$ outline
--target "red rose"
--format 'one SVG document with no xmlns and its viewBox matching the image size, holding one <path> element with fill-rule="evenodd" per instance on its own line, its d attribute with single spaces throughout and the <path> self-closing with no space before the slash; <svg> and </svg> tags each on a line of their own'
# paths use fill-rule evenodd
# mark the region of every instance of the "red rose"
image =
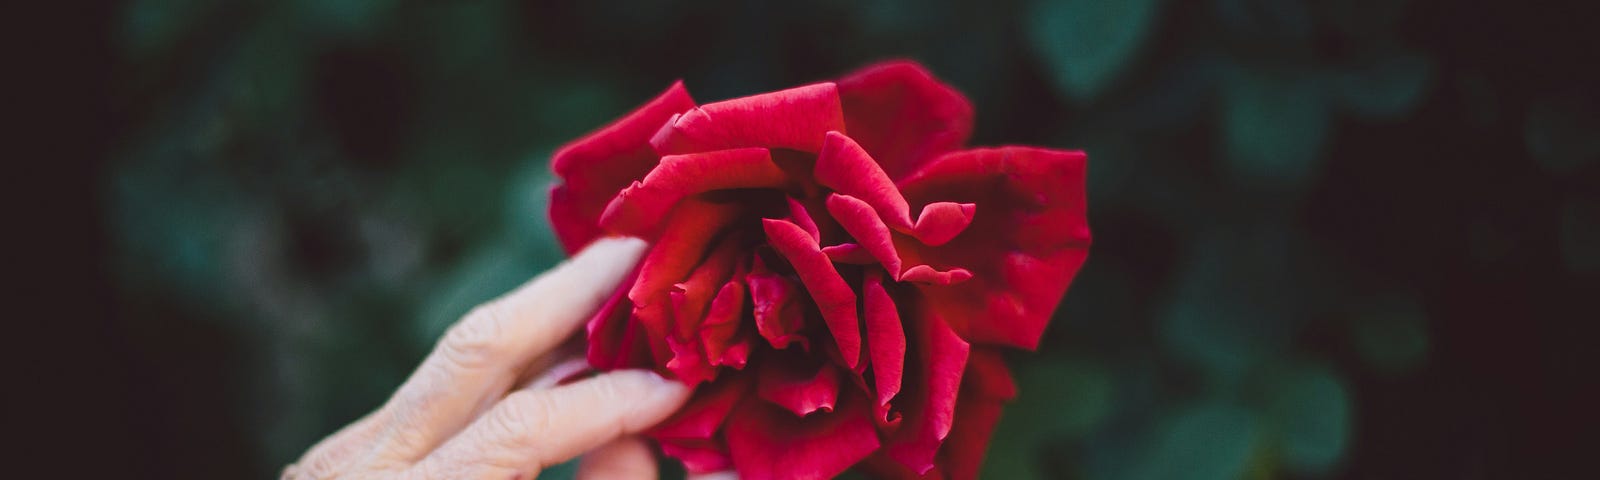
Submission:
<svg viewBox="0 0 1600 480">
<path fill-rule="evenodd" d="M 680 82 L 619 121 L 561 148 L 552 159 L 555 172 L 565 181 L 551 192 L 551 218 L 564 247 L 571 253 L 602 234 L 639 236 L 653 244 L 637 271 L 588 324 L 588 360 L 597 369 L 652 368 L 699 387 L 689 406 L 652 432 L 664 450 L 696 473 L 733 468 L 743 480 L 832 477 L 855 465 L 886 477 L 974 478 L 1002 404 L 1016 390 L 998 351 L 1005 347 L 1034 349 L 1054 309 L 1086 256 L 1091 239 L 1085 216 L 1084 153 L 1016 146 L 961 150 L 971 130 L 972 107 L 961 95 L 912 62 L 891 62 L 866 68 L 840 80 L 697 106 Z"/>
</svg>

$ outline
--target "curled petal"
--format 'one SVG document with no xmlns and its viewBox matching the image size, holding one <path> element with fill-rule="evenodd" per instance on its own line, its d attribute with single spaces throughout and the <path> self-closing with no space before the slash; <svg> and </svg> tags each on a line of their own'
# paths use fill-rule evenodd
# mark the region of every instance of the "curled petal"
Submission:
<svg viewBox="0 0 1600 480">
<path fill-rule="evenodd" d="M 789 219 L 808 233 L 812 238 L 814 242 L 821 242 L 821 234 L 817 224 L 803 203 L 791 197 L 785 197 L 790 213 Z"/>
<path fill-rule="evenodd" d="M 645 105 L 602 128 L 563 146 L 551 157 L 552 169 L 564 181 L 552 189 L 550 195 L 550 212 L 552 226 L 566 251 L 572 254 L 601 234 L 599 219 L 607 204 L 618 191 L 644 176 L 656 166 L 659 155 L 650 148 L 648 141 L 671 116 L 694 108 L 695 104 L 680 80 Z"/>
<path fill-rule="evenodd" d="M 828 132 L 822 150 L 818 155 L 814 171 L 815 178 L 819 183 L 840 193 L 859 199 L 873 208 L 886 224 L 899 230 L 910 229 L 909 206 L 895 185 L 875 160 L 852 139 L 838 132 Z"/>
<path fill-rule="evenodd" d="M 962 94 L 937 79 L 915 62 L 901 60 L 882 63 L 863 68 L 839 80 L 838 89 L 850 133 L 878 162 L 892 178 L 900 178 L 941 154 L 958 149 L 965 143 L 972 130 L 973 108 Z"/>
<path fill-rule="evenodd" d="M 672 358 L 666 363 L 667 370 L 673 373 L 677 379 L 687 385 L 694 386 L 717 378 L 718 370 L 707 359 L 701 344 L 697 339 L 684 340 L 673 336 L 667 336 L 666 342 L 672 354 Z"/>
<path fill-rule="evenodd" d="M 900 276 L 899 280 L 905 282 L 945 286 L 964 282 L 972 278 L 972 272 L 962 268 L 955 268 L 945 271 L 939 271 L 928 265 L 917 265 L 908 269 Z"/>
<path fill-rule="evenodd" d="M 859 365 L 861 348 L 860 327 L 855 308 L 857 297 L 818 246 L 801 227 L 785 220 L 763 219 L 763 226 L 773 249 L 789 261 L 818 307 L 846 365 L 853 369 Z"/>
<path fill-rule="evenodd" d="M 803 417 L 817 411 L 832 412 L 839 393 L 840 377 L 837 367 L 825 362 L 810 362 L 791 356 L 782 356 L 779 360 L 764 363 L 758 374 L 757 394 L 763 399 L 788 410 L 797 416 Z"/>
<path fill-rule="evenodd" d="M 708 360 L 713 366 L 724 365 L 742 369 L 750 351 L 748 339 L 741 335 L 743 314 L 745 307 L 746 291 L 743 274 L 735 274 L 735 278 L 725 283 L 712 301 L 700 329 L 700 337 L 705 349 Z"/>
<path fill-rule="evenodd" d="M 885 448 L 890 457 L 919 473 L 924 473 L 933 468 L 935 455 L 953 425 L 957 400 L 970 348 L 945 322 L 937 313 L 923 310 L 918 312 L 919 317 L 910 322 L 918 356 L 916 385 L 903 391 L 909 395 L 901 427 L 887 440 Z"/>
<path fill-rule="evenodd" d="M 843 244 L 828 246 L 822 248 L 822 252 L 833 262 L 838 263 L 860 265 L 874 265 L 881 262 L 859 244 L 853 243 L 843 243 Z"/>
<path fill-rule="evenodd" d="M 780 479 L 813 480 L 832 478 L 877 450 L 880 444 L 870 413 L 870 402 L 854 391 L 846 390 L 841 394 L 838 407 L 834 412 L 800 417 L 764 401 L 746 401 L 739 405 L 727 425 L 725 435 L 734 465 L 741 480 L 769 480 Z"/>
<path fill-rule="evenodd" d="M 744 148 L 662 157 L 659 165 L 644 178 L 618 193 L 609 203 L 600 219 L 601 225 L 612 232 L 648 237 L 670 209 L 686 196 L 713 190 L 744 188 L 777 187 L 787 182 L 787 175 L 773 162 L 768 150 L 761 148 Z"/>
<path fill-rule="evenodd" d="M 845 125 L 836 85 L 832 83 L 819 83 L 773 92 L 706 104 L 673 117 L 655 133 L 649 142 L 659 154 L 665 155 L 749 147 L 780 148 L 810 152 L 820 151 L 824 133 L 833 130 L 844 131 Z"/>
<path fill-rule="evenodd" d="M 729 279 L 733 277 L 741 257 L 743 246 L 739 235 L 730 234 L 723 237 L 716 246 L 683 282 L 675 284 L 668 291 L 674 307 L 675 335 L 681 339 L 688 339 L 695 336 L 707 319 L 712 300 L 728 288 Z M 717 313 L 736 316 L 739 305 L 724 305 L 732 311 Z"/>
<path fill-rule="evenodd" d="M 975 211 L 975 204 L 970 203 L 960 204 L 949 202 L 935 202 L 925 206 L 912 230 L 913 235 L 926 245 L 933 246 L 943 245 L 954 238 L 968 227 L 972 221 Z"/>
<path fill-rule="evenodd" d="M 800 304 L 803 299 L 798 286 L 788 279 L 769 270 L 759 256 L 753 258 L 751 272 L 745 276 L 751 296 L 753 316 L 759 333 L 776 349 L 786 349 L 791 343 L 798 342 L 804 347 L 808 347 L 808 339 L 799 333 L 805 327 L 805 317 Z"/>
<path fill-rule="evenodd" d="M 889 403 L 900 390 L 906 353 L 906 338 L 896 305 L 882 284 L 882 275 L 875 270 L 870 270 L 863 282 L 863 308 L 867 333 L 868 347 L 876 394 L 878 420 L 890 423 Z"/>
<path fill-rule="evenodd" d="M 896 251 L 888 228 L 874 209 L 865 202 L 854 197 L 834 193 L 828 197 L 826 205 L 833 217 L 862 247 L 882 264 L 886 270 L 898 276 L 901 270 L 901 259 Z"/>
</svg>

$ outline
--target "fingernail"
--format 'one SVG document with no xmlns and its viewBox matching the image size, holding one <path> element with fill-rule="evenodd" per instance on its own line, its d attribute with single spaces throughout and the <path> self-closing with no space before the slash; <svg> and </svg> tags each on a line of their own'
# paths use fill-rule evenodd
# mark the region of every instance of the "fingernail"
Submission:
<svg viewBox="0 0 1600 480">
<path fill-rule="evenodd" d="M 596 240 L 591 244 L 590 249 L 618 250 L 643 249 L 647 243 L 643 240 L 635 237 L 617 236 L 611 237 L 603 237 Z"/>
<path fill-rule="evenodd" d="M 667 378 L 653 371 L 643 370 L 638 370 L 650 385 L 653 394 L 677 394 L 687 391 L 688 387 L 679 381 Z"/>
</svg>

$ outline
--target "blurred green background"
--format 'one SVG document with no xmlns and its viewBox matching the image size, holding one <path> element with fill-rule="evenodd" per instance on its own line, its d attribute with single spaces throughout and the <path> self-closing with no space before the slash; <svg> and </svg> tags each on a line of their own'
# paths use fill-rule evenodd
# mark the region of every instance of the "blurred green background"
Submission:
<svg viewBox="0 0 1600 480">
<path fill-rule="evenodd" d="M 561 259 L 544 215 L 551 149 L 622 114 L 680 77 L 702 103 L 820 80 L 888 56 L 915 58 L 968 95 L 977 108 L 977 146 L 1017 142 L 1090 152 L 1090 210 L 1097 244 L 1037 353 L 1011 355 L 1024 394 L 1006 413 L 983 472 L 996 479 L 1522 478 L 1562 468 L 1533 455 L 1576 455 L 1584 430 L 1553 411 L 1580 401 L 1566 393 L 1589 370 L 1577 360 L 1595 316 L 1571 316 L 1600 273 L 1600 80 L 1589 3 L 1256 0 L 738 1 L 137 0 L 117 6 L 112 25 L 115 109 L 121 120 L 101 185 L 122 361 L 132 374 L 133 474 L 164 478 L 270 477 L 315 441 L 381 403 L 452 319 Z"/>
</svg>

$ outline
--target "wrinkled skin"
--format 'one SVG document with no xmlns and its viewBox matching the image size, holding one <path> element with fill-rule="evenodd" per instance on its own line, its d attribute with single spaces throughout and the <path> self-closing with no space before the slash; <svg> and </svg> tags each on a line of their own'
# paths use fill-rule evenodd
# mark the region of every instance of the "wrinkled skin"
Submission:
<svg viewBox="0 0 1600 480">
<path fill-rule="evenodd" d="M 551 219 L 569 252 L 604 234 L 638 236 L 653 244 L 640 266 L 588 324 L 588 360 L 596 369 L 651 368 L 698 388 L 689 405 L 652 433 L 665 453 L 697 472 L 733 469 L 745 480 L 832 477 L 853 466 L 888 478 L 974 478 L 1004 401 L 1017 393 L 999 351 L 1004 348 L 1033 349 L 1085 256 L 1091 240 L 1085 215 L 1084 153 L 1015 146 L 962 150 L 972 127 L 972 109 L 966 99 L 912 62 L 892 62 L 868 67 L 843 79 L 697 106 L 680 82 L 627 116 L 558 150 L 552 165 L 563 181 L 551 191 Z"/>
</svg>

